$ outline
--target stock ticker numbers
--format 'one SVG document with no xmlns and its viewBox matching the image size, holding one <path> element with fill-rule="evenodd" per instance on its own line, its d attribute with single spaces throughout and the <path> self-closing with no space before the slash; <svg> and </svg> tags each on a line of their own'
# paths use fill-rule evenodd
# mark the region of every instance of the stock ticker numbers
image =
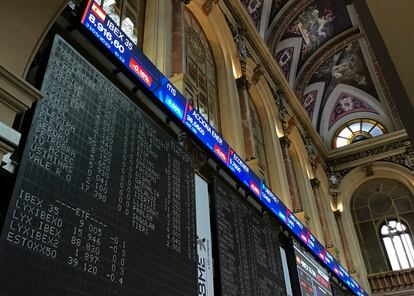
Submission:
<svg viewBox="0 0 414 296">
<path fill-rule="evenodd" d="M 194 169 L 192 160 L 173 139 L 117 89 L 60 37 L 56 36 L 42 88 L 45 97 L 37 106 L 1 237 L 0 248 L 1 295 L 184 295 L 196 296 L 197 286 Z"/>
<path fill-rule="evenodd" d="M 332 271 L 357 295 L 365 296 L 367 294 L 349 274 L 340 265 L 325 248 L 297 218 L 277 198 L 257 175 L 247 165 L 228 144 L 201 115 L 197 110 L 193 109 L 185 98 L 143 53 L 141 49 L 134 45 L 126 35 L 94 0 L 89 0 L 86 6 L 81 20 L 82 24 L 92 35 L 96 39 L 107 48 L 109 52 L 121 62 L 127 71 L 131 73 L 168 109 L 172 112 L 177 119 L 181 121 L 191 133 L 203 143 L 204 147 L 211 151 L 219 160 L 231 170 L 234 177 L 248 188 L 255 198 L 262 200 L 269 211 L 276 215 L 298 238 L 304 242 L 312 253 L 323 261 L 328 268 Z M 267 189 L 267 193 L 262 191 Z"/>
<path fill-rule="evenodd" d="M 238 296 L 243 295 L 250 296 L 273 295 L 286 296 L 286 291 L 283 274 L 283 270 L 279 248 L 278 234 L 275 224 L 269 219 L 262 217 L 249 205 L 244 201 L 228 186 L 216 179 L 214 183 L 214 194 L 215 212 L 217 227 L 217 240 L 221 296 Z"/>
</svg>

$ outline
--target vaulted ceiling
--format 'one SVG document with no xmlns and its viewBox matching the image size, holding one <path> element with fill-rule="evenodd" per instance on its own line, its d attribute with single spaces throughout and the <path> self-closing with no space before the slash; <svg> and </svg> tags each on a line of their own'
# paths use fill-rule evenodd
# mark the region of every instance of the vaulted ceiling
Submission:
<svg viewBox="0 0 414 296">
<path fill-rule="evenodd" d="M 395 110 L 392 98 L 380 64 L 367 37 L 358 12 L 350 0 L 240 0 L 244 5 L 259 33 L 263 37 L 273 56 L 290 85 L 294 90 L 306 111 L 311 121 L 326 143 L 330 148 L 333 135 L 338 129 L 346 123 L 354 119 L 367 118 L 380 122 L 388 132 L 399 129 L 401 125 Z"/>
</svg>

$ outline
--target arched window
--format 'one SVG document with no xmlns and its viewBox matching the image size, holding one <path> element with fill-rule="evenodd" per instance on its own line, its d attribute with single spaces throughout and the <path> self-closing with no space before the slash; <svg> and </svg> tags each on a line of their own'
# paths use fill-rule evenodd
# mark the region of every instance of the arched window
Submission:
<svg viewBox="0 0 414 296">
<path fill-rule="evenodd" d="M 350 205 L 350 212 L 353 218 L 354 227 L 360 244 L 360 247 L 368 274 L 380 273 L 405 268 L 413 267 L 414 254 L 412 243 L 412 234 L 411 230 L 414 225 L 414 197 L 410 189 L 401 183 L 391 179 L 379 179 L 370 180 L 361 185 L 354 193 Z"/>
<path fill-rule="evenodd" d="M 255 149 L 257 154 L 256 156 L 258 159 L 261 166 L 261 169 L 265 180 L 267 176 L 267 162 L 265 146 L 262 126 L 258 111 L 254 103 L 252 98 L 250 96 L 249 105 L 252 123 L 253 134 Z"/>
<path fill-rule="evenodd" d="M 380 234 L 385 247 L 388 258 L 392 268 L 392 270 L 398 270 L 412 268 L 414 267 L 414 252 L 412 240 L 411 235 L 408 230 L 408 227 L 403 222 L 396 220 L 390 220 L 381 225 Z"/>
<path fill-rule="evenodd" d="M 355 143 L 371 138 L 383 135 L 386 131 L 383 125 L 373 120 L 369 119 L 356 119 L 348 122 L 344 125 L 339 128 L 334 137 L 333 142 L 333 148 L 339 148 L 350 144 Z"/>
<path fill-rule="evenodd" d="M 219 130 L 219 108 L 218 103 L 217 72 L 213 54 L 205 34 L 202 28 L 191 12 L 186 9 L 185 14 L 186 56 L 186 96 L 191 99 L 193 105 L 212 126 Z"/>
<path fill-rule="evenodd" d="M 141 45 L 142 41 L 144 24 L 145 8 L 146 0 L 95 0 L 104 10 L 108 15 L 125 33 L 135 44 Z"/>
</svg>

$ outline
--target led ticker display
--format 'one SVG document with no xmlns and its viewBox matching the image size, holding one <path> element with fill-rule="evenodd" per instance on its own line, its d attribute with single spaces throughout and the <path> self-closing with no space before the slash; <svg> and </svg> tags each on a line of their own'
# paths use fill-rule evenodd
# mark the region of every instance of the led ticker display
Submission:
<svg viewBox="0 0 414 296">
<path fill-rule="evenodd" d="M 261 182 L 260 178 L 253 172 L 241 158 L 234 150 L 230 149 L 229 161 L 228 166 L 230 169 L 242 183 L 246 185 L 256 196 L 256 197 L 260 198 L 261 194 L 260 195 Z"/>
<path fill-rule="evenodd" d="M 340 265 L 325 248 L 280 200 L 266 187 L 264 183 L 247 165 L 219 134 L 185 98 L 172 84 L 131 41 L 126 35 L 94 0 L 89 0 L 81 21 L 84 26 L 118 59 L 122 62 L 126 69 L 141 81 L 143 85 L 155 95 L 163 104 L 167 108 L 225 165 L 233 172 L 235 177 L 248 188 L 259 199 L 266 205 L 269 211 L 273 213 L 302 241 L 306 244 L 313 254 L 322 260 L 330 270 L 334 272 L 356 295 L 367 295 Z"/>
<path fill-rule="evenodd" d="M 202 115 L 187 102 L 187 106 L 185 111 L 185 115 L 183 121 L 186 126 L 217 156 L 223 163 L 227 165 L 228 161 L 229 149 L 229 145 L 223 140 L 219 134 L 205 119 Z"/>
</svg>

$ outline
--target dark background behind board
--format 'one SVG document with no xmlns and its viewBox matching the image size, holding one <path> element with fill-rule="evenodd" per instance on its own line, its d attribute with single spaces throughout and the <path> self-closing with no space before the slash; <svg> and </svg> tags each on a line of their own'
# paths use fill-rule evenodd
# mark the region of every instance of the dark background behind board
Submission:
<svg viewBox="0 0 414 296">
<path fill-rule="evenodd" d="M 193 161 L 172 138 L 136 106 L 61 38 L 57 37 L 54 42 L 42 89 L 46 97 L 37 106 L 0 241 L 0 279 L 1 295 L 61 296 L 68 295 L 197 295 L 195 206 Z"/>
<path fill-rule="evenodd" d="M 220 283 L 216 287 L 220 295 L 226 296 L 230 295 L 239 296 L 243 295 L 250 296 L 258 295 L 263 296 L 286 296 L 286 291 L 284 281 L 283 269 L 280 254 L 277 225 L 267 217 L 261 217 L 253 207 L 241 199 L 239 195 L 221 181 L 214 179 L 214 212 L 216 227 L 216 238 L 218 253 L 218 259 Z"/>
<path fill-rule="evenodd" d="M 339 285 L 332 281 L 331 280 L 331 285 L 333 293 L 334 296 L 353 296 L 354 294 L 347 289 L 342 289 Z"/>
</svg>

